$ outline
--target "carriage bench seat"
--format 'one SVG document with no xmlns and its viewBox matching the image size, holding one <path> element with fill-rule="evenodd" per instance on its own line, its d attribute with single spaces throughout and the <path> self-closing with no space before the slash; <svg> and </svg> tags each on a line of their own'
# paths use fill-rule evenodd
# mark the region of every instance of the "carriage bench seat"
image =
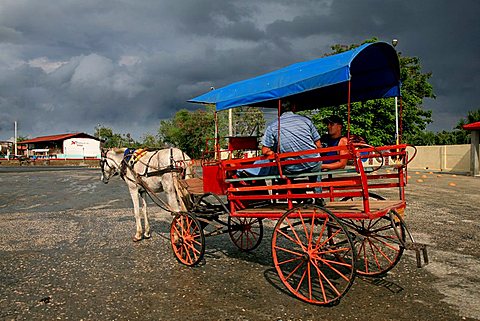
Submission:
<svg viewBox="0 0 480 321">
<path fill-rule="evenodd" d="M 325 171 L 313 172 L 308 172 L 296 174 L 288 174 L 284 177 L 293 178 L 300 178 L 314 176 L 344 176 L 345 174 L 349 175 L 353 173 L 357 173 L 355 168 L 344 168 L 346 169 L 341 169 Z M 237 182 L 247 181 L 268 180 L 280 179 L 283 178 L 279 175 L 270 175 L 266 176 L 256 176 L 237 178 L 226 179 L 225 181 L 228 183 Z M 365 167 L 365 172 L 371 172 L 373 169 Z"/>
<path fill-rule="evenodd" d="M 199 178 L 190 178 L 188 179 L 182 180 L 180 181 L 180 185 L 185 188 L 186 188 L 189 193 L 195 195 L 200 195 L 204 193 L 203 186 L 203 179 Z"/>
</svg>

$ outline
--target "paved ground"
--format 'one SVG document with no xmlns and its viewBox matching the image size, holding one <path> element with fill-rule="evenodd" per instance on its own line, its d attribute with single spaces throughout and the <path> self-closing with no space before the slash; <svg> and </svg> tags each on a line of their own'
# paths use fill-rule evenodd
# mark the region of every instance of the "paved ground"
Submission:
<svg viewBox="0 0 480 321">
<path fill-rule="evenodd" d="M 0 320 L 311 320 L 480 320 L 480 259 L 479 238 L 480 178 L 423 172 L 409 172 L 407 221 L 417 240 L 429 244 L 430 265 L 421 269 L 416 268 L 413 254 L 407 253 L 396 268 L 383 279 L 356 279 L 355 284 L 339 305 L 328 308 L 305 304 L 288 294 L 278 280 L 270 259 L 270 242 L 271 228 L 267 226 L 264 241 L 258 249 L 249 254 L 239 253 L 226 235 L 208 239 L 204 264 L 196 268 L 188 268 L 177 264 L 166 239 L 170 216 L 151 206 L 155 235 L 151 240 L 133 243 L 134 223 L 128 194 L 122 180 L 116 179 L 106 186 L 99 181 L 99 172 L 91 170 L 57 171 L 47 172 L 0 172 Z"/>
</svg>

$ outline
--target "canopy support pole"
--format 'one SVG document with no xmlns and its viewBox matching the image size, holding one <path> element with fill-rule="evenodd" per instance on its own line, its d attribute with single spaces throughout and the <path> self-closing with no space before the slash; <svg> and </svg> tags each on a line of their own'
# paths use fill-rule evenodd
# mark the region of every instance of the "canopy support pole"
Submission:
<svg viewBox="0 0 480 321">
<path fill-rule="evenodd" d="M 217 160 L 221 160 L 220 149 L 219 140 L 218 115 L 217 111 L 214 112 L 215 130 L 215 137 L 214 141 L 215 147 L 215 155 Z"/>
<path fill-rule="evenodd" d="M 350 141 L 350 125 L 351 107 L 351 82 L 349 79 L 348 84 L 348 92 L 347 113 L 348 113 L 347 118 L 347 140 Z"/>
<path fill-rule="evenodd" d="M 401 96 L 399 96 L 400 103 L 399 118 L 399 133 L 398 144 L 401 143 L 402 143 L 403 133 L 402 127 L 403 111 L 403 101 Z"/>
<path fill-rule="evenodd" d="M 398 105 L 398 98 L 399 97 L 395 96 L 395 134 L 396 144 L 398 145 L 400 140 L 399 139 L 399 122 Z"/>
<path fill-rule="evenodd" d="M 277 153 L 280 153 L 280 125 L 281 107 L 281 99 L 279 99 L 278 102 L 278 106 L 277 119 L 278 123 L 277 142 Z"/>
</svg>

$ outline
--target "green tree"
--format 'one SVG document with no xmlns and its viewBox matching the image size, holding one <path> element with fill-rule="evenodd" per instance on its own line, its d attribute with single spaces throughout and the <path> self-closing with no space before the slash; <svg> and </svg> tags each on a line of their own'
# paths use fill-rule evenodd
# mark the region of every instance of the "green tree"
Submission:
<svg viewBox="0 0 480 321">
<path fill-rule="evenodd" d="M 205 110 L 198 110 L 191 112 L 185 109 L 182 109 L 176 113 L 173 119 L 169 120 L 161 121 L 158 133 L 161 138 L 165 143 L 170 144 L 179 148 L 186 152 L 190 157 L 197 158 L 201 157 L 205 144 L 205 140 L 214 136 L 214 120 L 211 113 L 210 113 Z"/>
<path fill-rule="evenodd" d="M 159 138 L 154 135 L 150 134 L 145 134 L 142 138 L 141 145 L 143 148 L 160 149 L 165 147 L 164 143 Z"/>
<path fill-rule="evenodd" d="M 29 139 L 28 138 L 27 136 L 26 136 L 17 136 L 17 142 L 21 142 Z"/>
<path fill-rule="evenodd" d="M 471 137 L 469 132 L 463 129 L 463 126 L 472 123 L 480 121 L 480 109 L 476 109 L 478 110 L 472 110 L 468 111 L 467 115 L 465 118 L 461 118 L 454 129 L 454 132 L 457 138 L 457 144 L 465 144 L 470 143 L 470 141 Z"/>
<path fill-rule="evenodd" d="M 265 120 L 263 112 L 259 108 L 245 107 L 242 107 L 233 109 L 233 122 L 234 136 L 259 136 L 264 131 L 265 127 Z"/>
<path fill-rule="evenodd" d="M 121 147 L 139 147 L 139 143 L 134 140 L 129 133 L 123 134 L 114 133 L 112 129 L 108 127 L 100 126 L 101 125 L 94 127 L 94 136 L 98 138 L 102 141 L 102 147 L 106 148 Z"/>
<path fill-rule="evenodd" d="M 469 132 L 463 129 L 464 125 L 475 122 L 480 121 L 480 109 L 469 111 L 466 117 L 461 118 L 453 129 L 453 131 L 448 131 L 444 130 L 440 132 L 436 133 L 429 131 L 421 131 L 411 137 L 410 143 L 417 145 L 440 145 L 463 144 L 469 144 L 471 138 Z"/>
<path fill-rule="evenodd" d="M 452 144 L 469 144 L 471 139 L 470 133 L 462 128 L 464 127 L 462 126 L 472 123 L 480 121 L 480 109 L 475 110 L 469 110 L 465 118 L 460 118 L 453 130 L 450 134 L 452 137 Z"/>
</svg>

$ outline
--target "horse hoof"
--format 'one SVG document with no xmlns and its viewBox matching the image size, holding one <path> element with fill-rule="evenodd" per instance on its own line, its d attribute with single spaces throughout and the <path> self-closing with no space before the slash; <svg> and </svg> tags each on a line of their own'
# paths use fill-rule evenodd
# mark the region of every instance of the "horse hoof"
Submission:
<svg viewBox="0 0 480 321">
<path fill-rule="evenodd" d="M 149 235 L 144 235 L 143 238 L 146 239 L 150 239 L 151 238 L 151 234 L 147 234 Z"/>
<path fill-rule="evenodd" d="M 135 236 L 132 238 L 133 242 L 138 242 L 142 240 L 143 238 L 142 237 L 138 238 Z"/>
</svg>

